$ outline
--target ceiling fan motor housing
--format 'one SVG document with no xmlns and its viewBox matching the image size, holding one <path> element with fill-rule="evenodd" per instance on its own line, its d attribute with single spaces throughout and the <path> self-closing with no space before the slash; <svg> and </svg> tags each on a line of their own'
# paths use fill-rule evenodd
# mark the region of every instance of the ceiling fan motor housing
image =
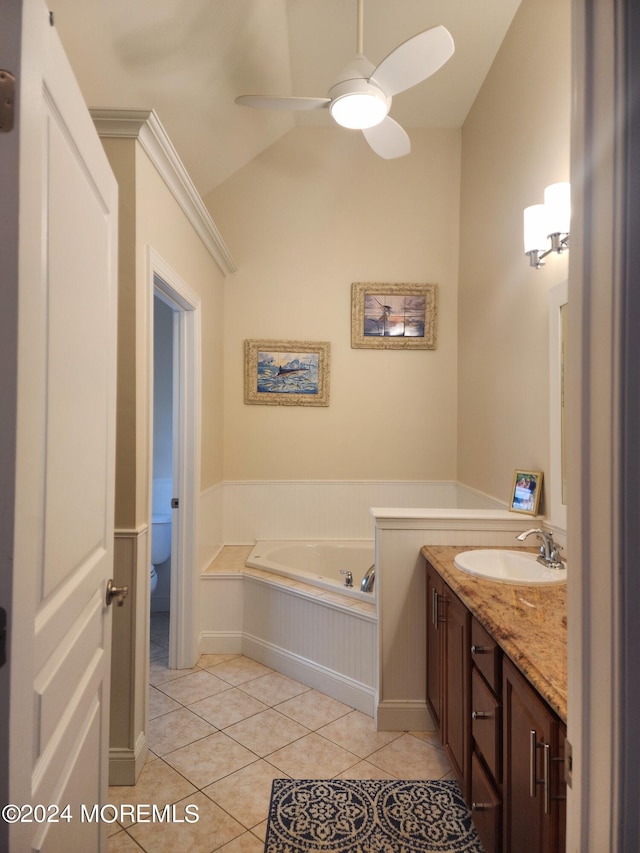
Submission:
<svg viewBox="0 0 640 853">
<path fill-rule="evenodd" d="M 329 108 L 332 117 L 342 126 L 355 129 L 365 129 L 379 124 L 386 116 L 389 111 L 392 100 L 378 85 L 368 79 L 375 68 L 365 57 L 359 55 L 344 68 L 339 77 L 328 92 L 328 96 L 331 100 Z"/>
</svg>

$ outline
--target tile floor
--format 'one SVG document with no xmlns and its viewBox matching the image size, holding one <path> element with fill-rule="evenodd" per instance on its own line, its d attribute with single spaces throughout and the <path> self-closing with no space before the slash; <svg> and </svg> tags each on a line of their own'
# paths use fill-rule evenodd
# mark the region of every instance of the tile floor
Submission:
<svg viewBox="0 0 640 853">
<path fill-rule="evenodd" d="M 110 788 L 111 804 L 176 804 L 176 817 L 195 813 L 183 811 L 186 805 L 197 805 L 198 822 L 112 824 L 108 853 L 180 853 L 187 850 L 191 853 L 263 853 L 271 785 L 273 778 L 426 779 L 450 778 L 450 765 L 434 733 L 376 732 L 372 718 L 241 655 L 203 655 L 194 670 L 167 670 L 168 614 L 153 613 L 151 633 L 149 719 L 148 739 L 150 755 L 136 785 Z"/>
</svg>

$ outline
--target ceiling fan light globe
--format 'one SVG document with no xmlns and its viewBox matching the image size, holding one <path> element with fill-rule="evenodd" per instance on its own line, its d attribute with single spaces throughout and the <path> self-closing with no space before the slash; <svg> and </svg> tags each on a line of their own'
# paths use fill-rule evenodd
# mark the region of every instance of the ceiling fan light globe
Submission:
<svg viewBox="0 0 640 853">
<path fill-rule="evenodd" d="M 385 102 L 374 94 L 366 93 L 350 93 L 333 100 L 330 106 L 331 115 L 337 123 L 346 128 L 353 129 L 365 129 L 373 127 L 383 121 L 387 114 L 388 108 Z"/>
</svg>

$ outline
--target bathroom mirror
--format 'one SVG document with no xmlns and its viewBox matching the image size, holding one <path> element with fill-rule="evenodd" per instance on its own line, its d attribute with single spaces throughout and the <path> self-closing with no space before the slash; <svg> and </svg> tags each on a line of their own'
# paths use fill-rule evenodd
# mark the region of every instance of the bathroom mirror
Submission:
<svg viewBox="0 0 640 853">
<path fill-rule="evenodd" d="M 567 281 L 549 291 L 549 377 L 550 399 L 550 467 L 547 494 L 549 504 L 547 514 L 551 524 L 565 531 L 567 524 L 566 436 L 565 387 L 565 370 L 567 337 L 568 291 Z"/>
</svg>

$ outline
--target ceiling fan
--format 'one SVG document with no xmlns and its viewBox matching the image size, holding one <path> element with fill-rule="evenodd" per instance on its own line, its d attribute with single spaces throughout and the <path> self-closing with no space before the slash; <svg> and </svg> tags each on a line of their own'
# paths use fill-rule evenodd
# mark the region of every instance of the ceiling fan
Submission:
<svg viewBox="0 0 640 853">
<path fill-rule="evenodd" d="M 333 119 L 343 127 L 362 130 L 366 140 L 375 153 L 388 160 L 410 153 L 410 140 L 405 130 L 388 115 L 393 95 L 400 93 L 427 79 L 449 60 L 455 49 L 452 36 L 443 25 L 435 26 L 412 37 L 397 47 L 375 67 L 363 54 L 363 0 L 357 0 L 357 53 L 353 60 L 345 67 L 332 85 L 326 98 L 302 97 L 266 97 L 254 95 L 243 95 L 234 99 L 237 104 L 263 109 L 304 111 L 328 108 Z"/>
</svg>

